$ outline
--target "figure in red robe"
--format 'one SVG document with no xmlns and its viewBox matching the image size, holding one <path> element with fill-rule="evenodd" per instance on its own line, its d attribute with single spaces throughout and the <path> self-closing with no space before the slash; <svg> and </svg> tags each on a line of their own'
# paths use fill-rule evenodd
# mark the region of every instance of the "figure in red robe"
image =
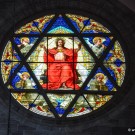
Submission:
<svg viewBox="0 0 135 135">
<path fill-rule="evenodd" d="M 78 52 L 81 48 L 81 44 L 79 44 L 77 49 L 69 49 L 65 47 L 64 46 L 65 42 L 62 38 L 56 40 L 56 47 L 52 49 L 48 49 L 48 52 L 46 48 L 46 47 L 42 45 L 41 47 L 43 47 L 45 52 L 44 53 L 44 62 L 47 63 L 48 67 L 46 74 L 46 75 L 48 78 L 48 84 L 42 84 L 43 89 L 44 88 L 48 88 L 48 90 L 57 90 L 62 87 L 63 89 L 69 88 L 77 90 L 80 88 L 75 82 L 76 82 L 78 78 L 76 73 L 76 69 L 77 55 Z"/>
</svg>

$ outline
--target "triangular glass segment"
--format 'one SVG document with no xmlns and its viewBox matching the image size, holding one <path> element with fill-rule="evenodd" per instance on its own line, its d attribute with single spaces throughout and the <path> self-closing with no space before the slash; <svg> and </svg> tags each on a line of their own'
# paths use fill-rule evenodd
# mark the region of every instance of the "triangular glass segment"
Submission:
<svg viewBox="0 0 135 135">
<path fill-rule="evenodd" d="M 114 45 L 110 51 L 109 52 L 104 61 L 104 63 L 113 63 L 118 66 L 121 66 L 122 63 L 125 62 L 125 58 L 124 53 L 121 47 L 119 42 L 117 40 L 114 44 Z"/>
<path fill-rule="evenodd" d="M 40 95 L 36 93 L 12 93 L 13 97 L 23 106 L 27 109 L 31 111 L 40 115 L 50 117 L 54 117 L 53 113 L 51 112 L 49 107 L 42 95 Z"/>
<path fill-rule="evenodd" d="M 35 37 L 20 37 L 22 38 L 16 37 L 15 39 L 14 37 L 15 46 L 16 44 L 22 54 L 25 56 L 30 50 L 37 40 L 39 38 Z M 15 53 L 16 53 L 15 49 L 14 52 Z"/>
<path fill-rule="evenodd" d="M 87 89 L 86 90 L 101 91 L 116 91 L 115 87 L 114 86 L 111 81 L 110 81 L 106 75 L 102 70 L 103 69 L 99 68 L 98 69 L 95 74 L 94 76 L 90 81 L 87 86 Z M 116 78 L 115 74 L 112 73 L 112 70 L 109 71 L 110 74 L 114 79 L 116 82 Z"/>
<path fill-rule="evenodd" d="M 77 30 L 79 32 L 81 32 L 85 26 L 89 26 L 90 25 L 90 21 L 88 17 L 84 17 L 77 15 L 70 14 L 66 14 L 66 15 L 70 20 L 71 22 Z"/>
<path fill-rule="evenodd" d="M 18 66 L 20 64 L 18 62 L 4 61 L 5 62 L 1 62 L 1 71 L 4 84 L 5 83 L 8 81 L 9 77 L 10 75 L 11 77 L 12 70 L 13 68 Z"/>
<path fill-rule="evenodd" d="M 121 86 L 124 80 L 125 76 L 126 64 L 122 63 L 122 64 L 111 63 L 108 63 L 104 64 L 107 69 L 111 75 L 112 77 L 113 75 L 115 79 L 116 77 L 116 81 L 119 87 L 120 86 Z"/>
<path fill-rule="evenodd" d="M 8 41 L 4 50 L 1 61 L 2 61 L 8 64 L 9 63 L 15 61 L 20 61 L 20 57 L 18 55 L 15 51 L 11 42 L 9 41 Z"/>
<path fill-rule="evenodd" d="M 89 97 L 88 101 L 91 100 L 89 101 L 93 100 L 94 101 L 93 104 L 94 102 L 96 103 L 92 105 L 95 105 L 93 107 L 93 111 L 97 109 L 98 109 L 104 105 L 113 98 L 113 95 L 93 95 L 90 94 L 88 95 Z"/>
<path fill-rule="evenodd" d="M 19 70 L 15 76 L 12 77 L 14 78 L 11 77 L 10 86 L 9 84 L 8 88 L 13 89 L 17 91 L 22 90 L 26 90 L 24 89 L 29 90 L 29 89 L 32 90 L 37 89 L 37 86 L 30 74 L 25 66 L 21 66 L 23 67 Z M 16 69 L 17 69 L 18 65 L 15 65 L 11 70 L 10 75 L 11 76 L 12 76 L 12 72 L 13 74 Z"/>
<path fill-rule="evenodd" d="M 82 32 L 83 33 L 110 33 L 110 31 L 108 29 L 98 22 L 92 19 L 91 18 L 88 24 L 88 25 L 85 26 Z"/>
<path fill-rule="evenodd" d="M 53 34 L 51 33 L 56 34 L 63 34 L 70 33 L 74 33 L 68 25 L 65 20 L 60 14 L 59 16 L 52 26 L 48 32 L 49 33 L 50 33 Z"/>
<path fill-rule="evenodd" d="M 39 30 L 33 21 L 31 22 L 26 24 L 15 31 L 15 34 L 40 34 L 40 31 Z"/>
<path fill-rule="evenodd" d="M 85 37 L 84 39 L 86 43 L 89 47 L 90 49 L 91 47 L 91 49 L 95 54 L 99 59 L 103 54 L 103 53 L 107 48 L 109 46 L 112 39 L 112 37 Z"/>
<path fill-rule="evenodd" d="M 69 117 L 74 117 L 83 115 L 91 112 L 92 110 L 92 105 L 91 107 L 90 103 L 87 103 L 89 102 L 85 99 L 87 98 L 85 94 L 84 96 L 80 96 L 77 101 L 74 105 L 71 110 L 73 110 L 66 116 Z"/>
<path fill-rule="evenodd" d="M 38 28 L 40 32 L 43 32 L 49 24 L 51 20 L 54 16 L 55 15 L 47 15 L 49 16 L 45 16 L 40 18 L 33 21 L 34 23 Z"/>
<path fill-rule="evenodd" d="M 68 107 L 74 98 L 76 96 L 73 94 L 47 94 L 47 95 L 55 109 L 55 110 L 60 117 L 64 114 L 65 111 Z M 70 112 L 74 111 L 72 110 L 72 108 Z"/>
</svg>

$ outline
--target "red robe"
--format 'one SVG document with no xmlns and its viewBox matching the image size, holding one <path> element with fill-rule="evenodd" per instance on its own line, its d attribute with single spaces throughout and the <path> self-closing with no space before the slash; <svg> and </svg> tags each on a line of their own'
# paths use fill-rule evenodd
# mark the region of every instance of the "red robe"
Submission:
<svg viewBox="0 0 135 135">
<path fill-rule="evenodd" d="M 63 52 L 65 56 L 66 57 L 64 61 L 60 60 L 55 60 L 54 55 L 58 53 L 59 52 L 55 49 L 49 49 L 48 52 L 48 59 L 47 56 L 45 52 L 44 55 L 44 61 L 46 64 L 47 60 L 49 61 L 47 62 L 51 62 L 53 63 L 48 63 L 48 68 L 47 73 L 46 71 L 46 76 L 48 76 L 48 84 L 43 84 L 42 86 L 43 88 L 47 88 L 48 86 L 48 90 L 55 90 L 59 89 L 62 85 L 64 82 L 67 88 L 71 88 L 77 90 L 80 88 L 76 83 L 75 85 L 76 79 L 77 81 L 76 67 L 76 63 L 69 63 L 72 62 L 77 62 L 77 54 L 74 50 L 74 55 L 73 53 L 73 49 L 63 49 Z M 73 54 L 74 56 L 74 61 L 73 58 Z"/>
</svg>

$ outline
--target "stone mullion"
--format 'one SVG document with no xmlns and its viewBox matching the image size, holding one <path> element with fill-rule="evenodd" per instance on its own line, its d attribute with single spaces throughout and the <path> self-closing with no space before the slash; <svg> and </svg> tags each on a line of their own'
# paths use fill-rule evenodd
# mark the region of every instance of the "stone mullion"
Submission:
<svg viewBox="0 0 135 135">
<path fill-rule="evenodd" d="M 62 116 L 62 120 L 63 118 L 64 120 L 69 113 L 71 109 L 78 99 L 80 95 L 81 94 L 76 94 L 74 98 L 69 105 L 68 108 L 67 108 Z"/>
<path fill-rule="evenodd" d="M 45 93 L 58 94 L 94 94 L 109 95 L 114 95 L 118 92 L 114 91 L 110 91 L 96 90 L 92 89 L 94 90 L 88 90 L 80 91 L 66 90 L 61 91 L 63 90 L 56 90 L 58 91 L 54 90 L 44 90 Z M 32 89 L 23 89 L 25 90 L 20 89 L 17 91 L 13 89 L 9 89 L 11 93 L 37 93 L 41 94 L 42 93 L 38 90 Z"/>
<path fill-rule="evenodd" d="M 83 37 L 107 37 L 108 36 L 109 37 L 113 35 L 112 33 L 79 33 L 80 35 L 78 36 Z M 49 33 L 44 33 L 43 35 L 43 33 L 41 34 L 45 37 L 49 36 L 47 37 L 53 37 L 51 36 L 56 37 L 74 37 L 72 36 L 77 37 L 78 35 L 78 33 L 73 33 L 63 34 L 59 33 L 61 34 Z M 14 34 L 14 37 L 40 37 L 40 34 L 26 34 L 23 33 L 19 34 Z"/>
<path fill-rule="evenodd" d="M 85 94 L 82 95 L 85 100 L 91 109 L 92 111 L 93 109 L 93 108 L 89 103 L 85 96 L 83 95 Z"/>
</svg>

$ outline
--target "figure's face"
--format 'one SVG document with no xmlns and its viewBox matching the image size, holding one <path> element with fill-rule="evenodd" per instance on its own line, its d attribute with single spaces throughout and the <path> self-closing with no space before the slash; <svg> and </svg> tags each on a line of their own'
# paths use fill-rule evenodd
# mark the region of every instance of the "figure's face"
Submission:
<svg viewBox="0 0 135 135">
<path fill-rule="evenodd" d="M 28 77 L 26 75 L 22 75 L 22 78 L 24 81 L 27 80 Z"/>
<path fill-rule="evenodd" d="M 103 79 L 101 76 L 98 76 L 97 78 L 97 82 L 101 83 Z"/>
<path fill-rule="evenodd" d="M 63 46 L 63 41 L 62 40 L 58 40 L 58 46 L 61 47 Z"/>
<path fill-rule="evenodd" d="M 98 45 L 100 45 L 102 43 L 101 39 L 98 39 L 97 44 Z"/>
<path fill-rule="evenodd" d="M 27 45 L 29 43 L 28 40 L 24 39 L 23 39 L 22 43 L 23 45 Z"/>
</svg>

